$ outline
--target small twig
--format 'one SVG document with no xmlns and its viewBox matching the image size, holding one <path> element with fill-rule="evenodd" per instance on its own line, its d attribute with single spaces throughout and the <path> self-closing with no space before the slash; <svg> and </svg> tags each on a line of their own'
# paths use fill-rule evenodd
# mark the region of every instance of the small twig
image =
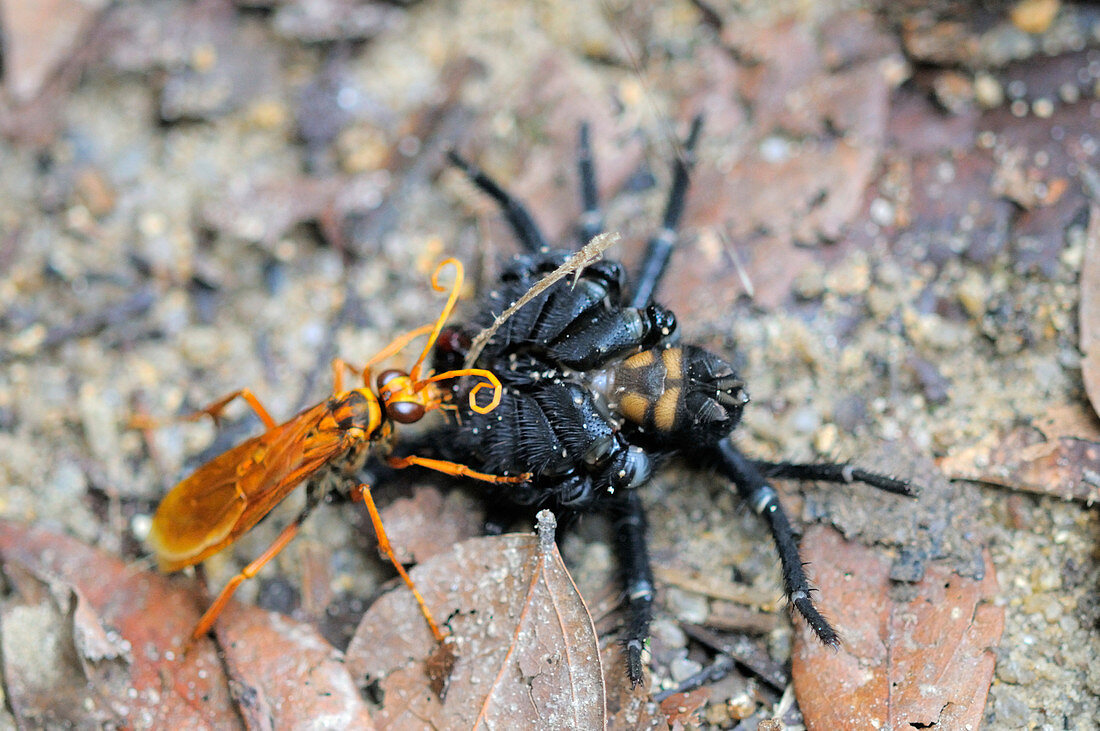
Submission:
<svg viewBox="0 0 1100 731">
<path fill-rule="evenodd" d="M 527 292 L 502 313 L 496 317 L 492 325 L 480 332 L 473 340 L 464 364 L 464 368 L 472 368 L 486 345 L 499 328 L 522 307 L 559 280 L 571 273 L 575 273 L 574 284 L 584 269 L 599 260 L 606 249 L 621 240 L 621 236 L 615 232 L 608 232 L 595 237 L 560 266 L 531 287 Z"/>
<path fill-rule="evenodd" d="M 681 627 L 688 636 L 718 652 L 728 656 L 772 687 L 781 692 L 790 680 L 781 666 L 764 653 L 745 637 L 726 638 L 700 625 L 682 623 Z"/>
<path fill-rule="evenodd" d="M 755 299 L 755 291 L 747 270 L 735 245 L 729 236 L 728 227 L 718 229 L 717 233 L 720 240 L 733 263 L 737 274 L 747 295 L 751 299 Z"/>
<path fill-rule="evenodd" d="M 659 703 L 671 696 L 680 693 L 685 693 L 718 681 L 726 677 L 734 668 L 736 664 L 732 657 L 721 653 L 710 665 L 686 678 L 674 687 L 666 689 L 653 695 L 653 700 Z"/>
</svg>

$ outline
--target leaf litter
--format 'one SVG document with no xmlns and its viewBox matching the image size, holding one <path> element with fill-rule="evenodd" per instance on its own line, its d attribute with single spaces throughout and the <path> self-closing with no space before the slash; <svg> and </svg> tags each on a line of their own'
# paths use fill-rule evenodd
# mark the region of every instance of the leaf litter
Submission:
<svg viewBox="0 0 1100 731">
<path fill-rule="evenodd" d="M 813 186 L 776 178 L 798 166 L 741 166 L 787 145 L 817 147 L 825 183 L 833 124 L 846 118 L 833 112 L 798 115 L 774 100 L 801 100 L 796 54 L 774 56 L 790 47 L 805 49 L 828 70 L 813 83 L 829 94 L 860 61 L 892 55 L 839 43 L 894 37 L 825 2 L 809 18 L 778 6 L 746 13 L 715 3 L 718 40 L 685 11 L 661 15 L 643 2 L 614 19 L 565 3 L 552 20 L 566 27 L 607 26 L 591 47 L 588 32 L 559 34 L 551 45 L 531 26 L 504 53 L 483 3 L 460 4 L 472 19 L 450 16 L 438 43 L 438 4 L 422 3 L 409 15 L 408 33 L 379 37 L 352 61 L 352 94 L 367 90 L 397 120 L 409 110 L 390 100 L 411 98 L 432 82 L 385 60 L 395 56 L 428 64 L 454 45 L 481 70 L 462 91 L 457 137 L 478 129 L 487 138 L 476 145 L 496 161 L 505 181 L 528 169 L 563 232 L 576 211 L 575 191 L 565 180 L 576 115 L 607 119 L 596 137 L 618 180 L 635 181 L 668 158 L 660 144 L 643 154 L 643 139 L 662 140 L 645 115 L 675 116 L 690 104 L 674 80 L 683 68 L 710 67 L 708 54 L 743 62 L 701 95 L 731 128 L 702 151 L 700 170 L 744 170 L 752 198 L 733 197 L 711 210 L 722 217 L 684 247 L 695 266 L 673 267 L 689 286 L 669 286 L 669 296 L 688 302 L 701 294 L 725 300 L 675 308 L 705 338 L 738 348 L 758 402 L 741 437 L 763 451 L 779 445 L 785 454 L 853 454 L 884 436 L 909 438 L 920 452 L 936 454 L 950 475 L 992 478 L 970 495 L 979 514 L 979 538 L 991 545 L 1009 614 L 986 722 L 1061 726 L 1066 718 L 1094 716 L 1098 684 L 1083 655 L 1095 634 L 1095 510 L 1065 502 L 1093 469 L 1080 440 L 1096 442 L 1087 432 L 1050 429 L 1040 423 L 1043 412 L 1081 403 L 1075 308 L 1078 296 L 1076 222 L 1082 201 L 1060 151 L 1094 159 L 1091 77 L 1074 93 L 1077 72 L 1088 67 L 1094 16 L 1066 2 L 1039 35 L 1015 34 L 1009 19 L 972 14 L 970 6 L 893 4 L 883 10 L 917 68 L 912 81 L 888 94 L 888 137 L 862 142 L 846 127 L 836 149 L 862 153 L 840 161 L 854 185 L 828 190 L 824 206 L 814 206 Z M 45 517 L 108 547 L 133 541 L 87 509 L 103 485 L 101 457 L 69 417 L 77 386 L 109 414 L 140 380 L 168 403 L 264 382 L 279 394 L 313 362 L 298 356 L 308 310 L 325 308 L 322 293 L 339 284 L 307 265 L 327 253 L 293 227 L 278 235 L 279 253 L 301 251 L 287 296 L 265 297 L 257 271 L 265 262 L 227 227 L 195 245 L 186 226 L 157 239 L 155 215 L 192 221 L 210 190 L 263 189 L 263 180 L 301 177 L 287 127 L 226 106 L 199 105 L 196 122 L 149 130 L 114 110 L 143 110 L 154 121 L 164 100 L 154 77 L 191 74 L 202 53 L 168 68 L 172 46 L 132 33 L 113 45 L 107 72 L 84 61 L 52 88 L 53 106 L 22 130 L 40 141 L 63 129 L 65 140 L 40 157 L 17 150 L 6 158 L 8 215 L 0 259 L 4 263 L 5 335 L 33 334 L 44 321 L 72 322 L 101 303 L 104 283 L 119 279 L 95 260 L 146 261 L 166 297 L 134 323 L 25 353 L 8 373 L 0 404 L 4 514 L 27 522 Z M 421 228 L 370 243 L 379 258 L 352 276 L 365 293 L 387 303 L 343 328 L 342 343 L 359 344 L 420 318 L 399 296 L 424 284 L 410 264 Z M 186 321 L 191 261 L 198 256 L 233 273 L 219 294 L 220 350 L 186 347 L 200 327 Z M 118 201 L 99 206 L 92 226 L 62 181 L 74 153 L 118 189 Z M 776 573 L 767 535 L 745 523 L 748 548 L 709 550 L 738 558 L 720 566 L 731 585 Z M 462 256 L 476 257 L 481 248 L 440 228 L 454 210 L 413 189 L 400 210 L 417 210 Z M 743 305 L 724 246 L 734 247 L 765 302 L 781 301 L 777 311 Z M 793 307 L 785 284 L 767 288 L 757 265 L 778 263 L 808 275 L 796 280 Z M 796 230 L 813 247 L 764 248 L 751 258 L 754 237 L 773 238 Z M 935 365 L 933 390 L 911 365 L 895 367 L 899 348 Z M 124 14 L 156 27 L 159 5 L 123 4 Z M 806 430 L 791 418 L 809 403 L 824 423 Z M 785 655 L 786 622 L 767 636 L 776 658 Z M 794 193 L 792 206 L 766 205 L 771 186 Z M 58 464 L 82 475 L 79 492 L 60 492 L 65 481 Z M 268 16 L 249 11 L 240 18 L 251 33 L 262 32 Z M 137 462 L 134 445 L 120 438 L 118 466 Z M 123 468 L 118 472 L 147 495 L 154 483 Z M 609 28 L 642 53 L 623 60 Z M 560 89 L 538 107 L 521 90 Z M 646 492 L 655 505 L 674 501 L 659 482 Z M 709 503 L 675 503 L 693 517 L 709 515 Z M 850 224 L 836 244 L 815 245 L 839 224 Z M 974 449 L 975 462 L 958 470 L 946 466 Z M 799 338 L 800 317 L 822 334 Z M 297 48 L 291 53 L 308 76 L 311 61 Z M 1003 106 L 987 104 L 986 88 L 1004 95 Z M 674 543 L 696 532 L 673 523 Z M 652 536 L 660 546 L 667 527 L 655 519 Z M 851 165 L 866 160 L 866 145 L 877 155 L 875 167 Z M 332 582 L 360 586 L 345 569 Z M 201 364 L 168 350 L 207 354 Z M 556 62 L 533 66 L 531 49 Z M 1069 87 L 1054 72 L 1070 62 Z M 127 518 L 139 506 L 109 504 Z M 697 268 L 714 278 L 691 287 Z M 841 322 L 835 342 L 827 322 L 832 315 Z M 574 116 L 543 122 L 558 107 Z M 260 150 L 261 165 L 236 154 Z M 864 267 L 845 256 L 866 249 Z M 836 400 L 838 380 L 854 396 Z M 1048 487 L 1053 498 L 1018 491 Z M 114 147 L 106 126 L 129 143 Z M 143 376 L 119 381 L 120 367 Z M 867 296 L 851 285 L 871 279 Z M 723 502 L 726 527 L 737 515 Z M 658 685 L 671 682 L 657 663 Z M 185 606 L 201 604 L 189 588 Z M 199 180 L 200 196 L 182 183 Z M 136 176 L 132 159 L 148 161 Z M 835 421 L 842 436 L 826 439 Z M 222 43 L 218 58 L 236 50 Z M 268 312 L 276 327 L 256 319 Z M 155 173 L 166 162 L 170 179 Z"/>
<path fill-rule="evenodd" d="M 179 650 L 200 616 L 193 591 L 179 582 L 123 562 L 111 554 L 87 547 L 70 537 L 0 521 L 0 557 L 6 577 L 23 572 L 22 587 L 30 581 L 49 588 L 21 607 L 8 599 L 4 613 L 25 621 L 0 624 L 5 651 L 6 684 L 20 692 L 11 699 L 22 722 L 63 720 L 49 714 L 64 712 L 76 714 L 68 720 L 78 725 L 117 722 L 137 728 L 181 727 L 199 722 L 219 727 L 234 727 L 239 719 L 230 699 L 225 676 L 210 640 L 201 640 L 183 657 Z M 51 699 L 67 695 L 84 687 L 90 694 L 91 703 L 53 707 Z M 50 663 L 48 672 L 17 663 L 37 657 Z M 28 624 L 37 618 L 65 619 L 30 632 Z M 51 648 L 55 651 L 39 653 L 40 648 Z"/>
<path fill-rule="evenodd" d="M 380 728 L 399 728 L 427 724 L 442 728 L 602 728 L 606 708 L 598 639 L 589 614 L 556 549 L 553 517 L 545 510 L 539 517 L 539 536 L 516 534 L 471 539 L 409 571 L 434 615 L 446 619 L 457 660 L 443 694 L 434 693 L 425 667 L 437 647 L 410 593 L 402 588 L 384 595 L 369 609 L 347 651 L 347 666 L 359 682 L 384 699 L 375 721 Z"/>
<path fill-rule="evenodd" d="M 1089 224 L 1085 233 L 1084 251 L 1080 282 L 1079 329 L 1080 346 L 1083 356 L 1081 364 L 1083 381 L 1087 395 L 1095 411 L 1100 414 L 1100 201 L 1095 201 L 1089 210 Z"/>
<path fill-rule="evenodd" d="M 951 567 L 941 564 L 931 567 L 920 581 L 899 591 L 891 582 L 889 559 L 859 544 L 844 541 L 836 531 L 817 525 L 806 532 L 802 545 L 811 558 L 822 605 L 829 608 L 832 620 L 843 634 L 839 649 L 828 648 L 806 631 L 798 631 L 792 661 L 792 672 L 797 698 L 808 728 L 900 728 L 911 727 L 977 728 L 981 723 L 987 693 L 992 679 L 996 648 L 1004 626 L 1004 609 L 993 603 L 999 588 L 992 572 L 980 580 L 957 576 Z"/>
</svg>

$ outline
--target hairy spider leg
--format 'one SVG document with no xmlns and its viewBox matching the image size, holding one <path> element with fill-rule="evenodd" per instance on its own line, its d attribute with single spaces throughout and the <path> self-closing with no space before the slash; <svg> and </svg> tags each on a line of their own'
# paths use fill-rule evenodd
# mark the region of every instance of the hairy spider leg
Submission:
<svg viewBox="0 0 1100 731">
<path fill-rule="evenodd" d="M 604 232 L 604 220 L 600 209 L 594 159 L 591 147 L 590 134 L 590 124 L 584 120 L 579 128 L 578 159 L 582 212 L 577 224 L 577 232 L 580 246 L 584 246 L 596 236 Z"/>
<path fill-rule="evenodd" d="M 796 540 L 789 520 L 778 498 L 777 492 L 768 482 L 765 475 L 843 483 L 860 481 L 888 492 L 909 496 L 916 496 L 909 484 L 898 479 L 841 464 L 819 463 L 815 464 L 775 463 L 749 460 L 727 439 L 717 445 L 718 469 L 734 483 L 743 500 L 766 520 L 780 556 L 785 592 L 789 604 L 802 616 L 818 638 L 827 645 L 836 647 L 839 643 L 838 634 L 815 606 L 811 594 L 813 590 L 805 573 Z"/>
<path fill-rule="evenodd" d="M 622 641 L 626 651 L 628 674 L 634 687 L 641 681 L 643 669 L 642 655 L 652 619 L 655 593 L 654 580 L 648 547 L 646 514 L 637 490 L 618 491 L 609 505 L 616 545 L 627 603 L 627 627 Z"/>
<path fill-rule="evenodd" d="M 861 482 L 887 492 L 910 497 L 916 497 L 917 493 L 909 482 L 890 476 L 872 472 L 844 463 L 808 463 L 774 462 L 752 460 L 753 464 L 764 476 L 809 481 L 817 481 L 846 484 L 854 482 Z"/>
<path fill-rule="evenodd" d="M 448 151 L 449 161 L 461 170 L 476 187 L 497 202 L 517 237 L 526 249 L 531 253 L 537 253 L 548 249 L 545 237 L 532 216 L 523 203 L 510 194 L 499 184 L 479 168 L 452 149 Z"/>
<path fill-rule="evenodd" d="M 742 498 L 758 514 L 765 518 L 779 553 L 786 597 L 790 606 L 799 612 L 820 640 L 828 646 L 839 647 L 839 637 L 835 630 L 814 605 L 811 596 L 812 588 L 805 573 L 794 534 L 788 518 L 778 499 L 777 493 L 751 461 L 738 451 L 728 439 L 718 445 L 717 451 L 720 456 L 720 469 L 735 485 Z"/>
<path fill-rule="evenodd" d="M 678 242 L 678 231 L 684 208 L 691 170 L 695 161 L 695 149 L 704 118 L 699 114 L 693 118 L 689 133 L 676 157 L 673 169 L 673 182 L 666 205 L 661 228 L 647 243 L 646 253 L 636 276 L 634 292 L 629 303 L 631 307 L 642 308 L 650 303 L 663 276 L 673 250 Z"/>
<path fill-rule="evenodd" d="M 611 504 L 616 551 L 624 584 L 627 604 L 627 625 L 623 640 L 627 656 L 628 674 L 634 687 L 641 683 L 643 669 L 642 656 L 653 615 L 654 583 L 647 538 L 647 521 L 644 507 L 635 489 L 623 493 Z M 643 309 L 649 304 L 663 275 L 678 239 L 678 229 L 683 212 L 696 145 L 702 125 L 702 114 L 693 118 L 688 136 L 673 167 L 673 183 L 666 205 L 661 229 L 649 240 L 629 306 Z M 586 121 L 580 126 L 578 154 L 582 212 L 578 225 L 581 246 L 603 230 L 603 219 L 599 207 L 597 181 L 588 125 Z"/>
<path fill-rule="evenodd" d="M 678 229 L 684 208 L 691 170 L 695 159 L 694 151 L 702 128 L 703 115 L 696 115 L 692 121 L 690 131 L 674 164 L 673 183 L 666 205 L 661 228 L 650 240 L 640 268 L 634 293 L 628 306 L 641 308 L 649 304 L 663 275 L 672 252 L 678 240 Z M 518 239 L 529 252 L 536 253 L 547 248 L 545 237 L 525 205 L 486 173 L 452 149 L 448 153 L 449 161 L 460 169 L 477 188 L 497 202 Z M 581 123 L 578 148 L 578 164 L 581 182 L 582 212 L 578 227 L 582 246 L 603 230 L 602 216 L 599 209 L 595 167 L 587 123 Z"/>
</svg>

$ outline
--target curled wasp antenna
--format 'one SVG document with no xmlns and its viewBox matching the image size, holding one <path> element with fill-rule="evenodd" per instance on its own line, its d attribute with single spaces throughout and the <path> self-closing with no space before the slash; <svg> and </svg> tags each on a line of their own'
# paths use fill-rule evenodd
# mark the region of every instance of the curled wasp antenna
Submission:
<svg viewBox="0 0 1100 731">
<path fill-rule="evenodd" d="M 481 377 L 485 380 L 475 385 L 471 390 L 468 397 L 469 408 L 479 414 L 487 414 L 495 409 L 501 403 L 503 387 L 497 376 L 490 371 L 483 369 L 474 368 L 448 371 L 434 375 L 424 381 L 424 383 L 436 382 L 468 375 Z M 493 394 L 489 404 L 485 406 L 480 406 L 477 401 L 477 394 L 487 388 L 493 388 Z"/>
<path fill-rule="evenodd" d="M 440 283 L 440 274 L 446 267 L 451 266 L 455 269 L 455 277 L 450 287 L 450 291 L 446 304 L 432 327 L 428 340 L 419 357 L 409 372 L 410 376 L 414 382 L 421 382 L 420 374 L 422 366 L 434 346 L 445 323 L 449 318 L 457 302 L 464 279 L 464 267 L 456 258 L 446 258 L 436 268 L 431 277 L 432 288 L 438 291 L 446 291 L 448 288 Z"/>
</svg>

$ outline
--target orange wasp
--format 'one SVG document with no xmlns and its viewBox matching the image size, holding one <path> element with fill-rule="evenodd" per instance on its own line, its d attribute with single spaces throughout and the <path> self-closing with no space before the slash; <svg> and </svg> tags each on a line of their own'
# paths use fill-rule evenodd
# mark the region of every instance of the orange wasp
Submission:
<svg viewBox="0 0 1100 731">
<path fill-rule="evenodd" d="M 198 563 L 234 542 L 267 514 L 299 484 L 309 480 L 306 505 L 266 551 L 230 580 L 197 624 L 190 639 L 196 640 L 208 632 L 238 586 L 274 558 L 295 536 L 303 522 L 324 497 L 326 480 L 316 479 L 323 468 L 338 468 L 350 475 L 372 454 L 387 455 L 394 422 L 405 424 L 418 421 L 429 411 L 445 407 L 450 394 L 437 383 L 464 375 L 485 378 L 470 395 L 470 408 L 486 414 L 500 403 L 502 385 L 495 374 L 483 369 L 461 369 L 422 377 L 422 365 L 456 303 L 463 279 L 463 267 L 456 259 L 447 259 L 438 266 L 431 279 L 436 292 L 447 290 L 439 284 L 439 273 L 450 264 L 457 273 L 446 304 L 436 323 L 415 329 L 392 342 L 359 370 L 339 358 L 333 361 L 334 387 L 331 397 L 278 425 L 248 388 L 231 393 L 188 418 L 198 418 L 207 413 L 215 420 L 231 401 L 240 397 L 257 413 L 267 430 L 204 464 L 167 494 L 156 511 L 147 541 L 163 571 L 175 571 Z M 413 593 L 437 641 L 445 638 L 417 589 L 393 552 L 367 484 L 358 484 L 352 491 L 352 498 L 364 501 L 378 538 L 379 546 Z M 528 476 L 507 477 L 484 474 L 457 463 L 411 456 L 388 461 L 394 468 L 418 465 L 449 474 L 495 483 L 519 483 Z M 377 392 L 371 390 L 371 367 L 404 349 L 413 339 L 430 332 L 424 351 L 409 371 L 385 370 L 377 376 Z M 362 374 L 363 386 L 345 390 L 343 384 L 344 370 Z M 475 403 L 476 392 L 490 387 L 494 390 L 490 403 L 483 407 Z"/>
</svg>

